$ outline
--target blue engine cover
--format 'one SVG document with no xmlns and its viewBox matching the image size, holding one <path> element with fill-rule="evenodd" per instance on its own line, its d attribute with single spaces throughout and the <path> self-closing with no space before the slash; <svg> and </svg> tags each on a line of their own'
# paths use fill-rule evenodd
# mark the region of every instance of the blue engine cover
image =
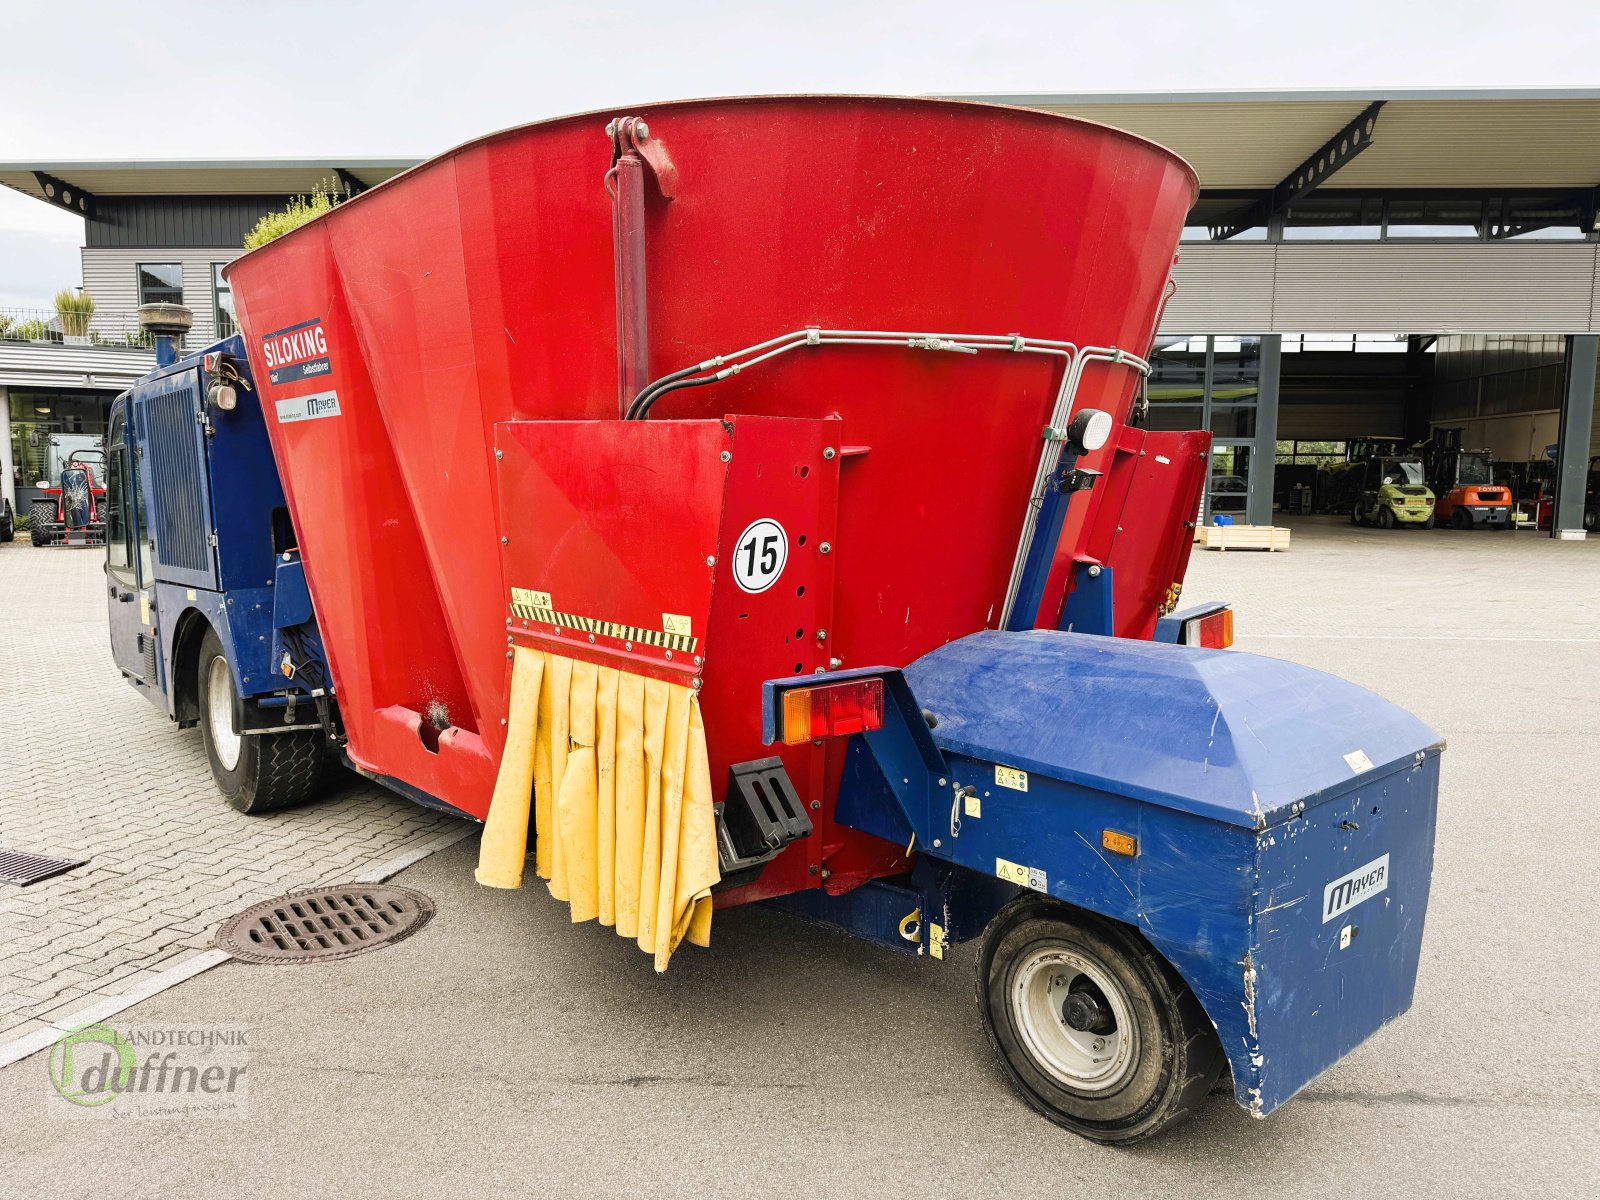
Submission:
<svg viewBox="0 0 1600 1200">
<path fill-rule="evenodd" d="M 922 853 L 1043 892 L 1139 928 L 1188 982 L 1216 1026 L 1233 1070 L 1237 1101 L 1263 1116 L 1411 1004 L 1431 875 L 1440 738 L 1416 718 L 1358 686 L 1298 665 L 1257 656 L 1052 631 L 984 632 L 942 647 L 905 669 L 909 693 L 894 705 L 897 715 L 923 707 L 938 717 L 932 736 L 920 720 L 892 720 L 851 751 L 839 802 L 839 821 L 890 838 L 914 831 Z M 1107 830 L 1138 839 L 1132 858 L 1112 852 L 1102 842 Z"/>
</svg>

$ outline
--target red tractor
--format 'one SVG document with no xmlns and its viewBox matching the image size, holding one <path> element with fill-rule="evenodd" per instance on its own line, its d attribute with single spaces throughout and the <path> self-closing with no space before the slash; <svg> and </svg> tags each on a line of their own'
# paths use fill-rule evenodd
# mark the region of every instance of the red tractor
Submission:
<svg viewBox="0 0 1600 1200">
<path fill-rule="evenodd" d="M 103 450 L 78 450 L 71 453 L 60 469 L 55 487 L 48 480 L 40 481 L 41 494 L 31 504 L 31 536 L 34 547 L 58 545 L 97 546 L 106 544 L 105 488 L 106 456 Z"/>
</svg>

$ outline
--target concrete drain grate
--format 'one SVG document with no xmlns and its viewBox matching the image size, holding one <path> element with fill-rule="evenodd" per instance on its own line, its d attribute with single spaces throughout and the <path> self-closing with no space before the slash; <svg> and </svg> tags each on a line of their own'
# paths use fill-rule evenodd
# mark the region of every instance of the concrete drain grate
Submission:
<svg viewBox="0 0 1600 1200">
<path fill-rule="evenodd" d="M 431 899 L 415 890 L 389 885 L 350 885 L 310 889 L 256 904 L 225 921 L 217 935 L 214 944 L 237 960 L 263 964 L 295 963 L 345 958 L 398 941 L 423 928 L 435 911 Z"/>
<path fill-rule="evenodd" d="M 59 859 L 0 848 L 0 882 L 26 886 L 65 873 L 83 865 L 87 860 Z"/>
</svg>

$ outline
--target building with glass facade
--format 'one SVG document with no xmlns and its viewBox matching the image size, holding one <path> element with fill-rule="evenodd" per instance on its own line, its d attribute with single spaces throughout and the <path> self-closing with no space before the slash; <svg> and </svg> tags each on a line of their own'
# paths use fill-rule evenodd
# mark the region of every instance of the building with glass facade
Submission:
<svg viewBox="0 0 1600 1200">
<path fill-rule="evenodd" d="M 1537 483 L 1555 495 L 1553 534 L 1583 536 L 1591 458 L 1600 454 L 1595 365 L 1600 339 L 1600 90 L 1550 89 L 1458 91 L 1404 90 L 965 97 L 1030 106 L 1108 123 L 1166 144 L 1195 165 L 1202 187 L 1184 234 L 1147 387 L 1148 421 L 1159 428 L 1209 428 L 1216 442 L 1203 512 L 1270 524 L 1274 510 L 1319 504 L 1316 466 L 1342 459 L 1351 440 L 1379 436 L 1418 442 L 1458 429 L 1464 444 L 1488 450 L 1499 471 L 1525 488 Z M 177 299 L 195 311 L 194 345 L 232 329 L 232 299 L 220 274 L 257 218 L 293 194 L 331 187 L 357 191 L 412 165 L 410 160 L 0 164 L 0 183 L 85 217 L 82 283 L 98 302 L 88 337 L 68 337 L 54 312 L 0 314 L 0 409 L 0 487 L 25 499 L 29 471 L 52 437 L 77 428 L 101 431 L 108 399 L 151 364 L 132 319 L 140 302 Z M 1072 340 L 1067 329 L 1039 333 Z"/>
<path fill-rule="evenodd" d="M 138 328 L 136 310 L 142 303 L 182 303 L 195 314 L 188 345 L 203 345 L 234 332 L 232 295 L 220 270 L 242 251 L 243 237 L 265 213 L 284 207 L 290 197 L 321 189 L 354 192 L 393 176 L 412 160 L 281 161 L 0 164 L 0 183 L 84 219 L 80 277 L 60 280 L 59 288 L 79 287 L 96 301 L 92 317 L 81 326 L 51 308 L 0 309 L 0 501 L 27 515 L 39 483 L 52 476 L 52 460 L 92 439 L 104 439 L 110 401 L 155 364 L 149 340 Z"/>
</svg>

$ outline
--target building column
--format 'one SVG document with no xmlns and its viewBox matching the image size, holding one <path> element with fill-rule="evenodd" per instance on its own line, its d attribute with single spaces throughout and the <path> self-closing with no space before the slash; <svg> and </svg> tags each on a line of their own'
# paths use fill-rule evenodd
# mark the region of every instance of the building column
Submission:
<svg viewBox="0 0 1600 1200">
<path fill-rule="evenodd" d="M 1600 335 L 1586 334 L 1569 336 L 1566 363 L 1566 388 L 1560 419 L 1554 513 L 1552 536 L 1559 539 L 1581 540 L 1586 537 L 1583 525 L 1589 454 L 1596 395 L 1597 356 L 1600 352 Z"/>
<path fill-rule="evenodd" d="M 10 503 L 12 511 L 16 513 L 17 506 L 14 483 L 14 466 L 10 436 L 10 414 L 9 391 L 6 386 L 0 384 L 0 499 Z"/>
<path fill-rule="evenodd" d="M 1273 524 L 1272 504 L 1274 491 L 1281 363 L 1281 334 L 1262 335 L 1254 443 L 1252 450 L 1248 485 L 1247 522 L 1252 525 L 1269 526 Z"/>
</svg>

